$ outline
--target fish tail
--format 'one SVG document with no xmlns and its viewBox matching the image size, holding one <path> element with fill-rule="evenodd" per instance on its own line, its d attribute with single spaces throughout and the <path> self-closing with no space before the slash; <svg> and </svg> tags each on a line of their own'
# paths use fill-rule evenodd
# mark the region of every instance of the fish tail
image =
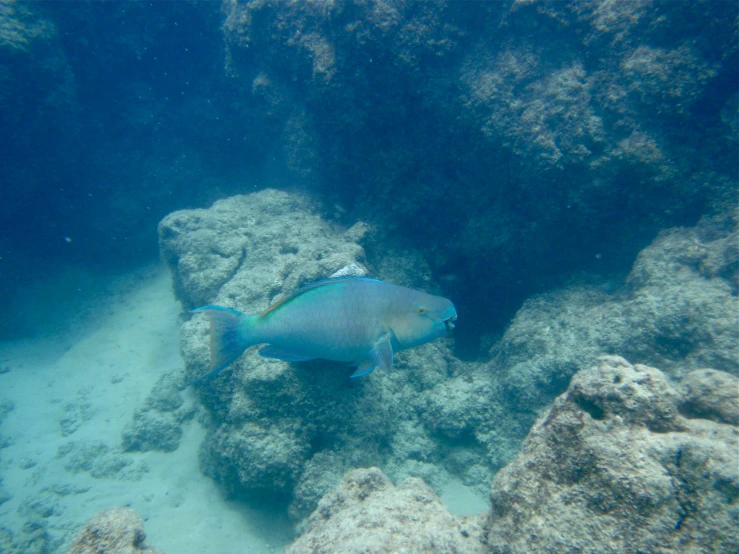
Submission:
<svg viewBox="0 0 739 554">
<path fill-rule="evenodd" d="M 251 337 L 249 331 L 257 317 L 251 317 L 232 309 L 214 305 L 208 305 L 191 311 L 191 313 L 202 313 L 209 317 L 210 323 L 210 337 L 211 371 L 205 375 L 188 384 L 185 388 L 216 375 L 226 368 L 242 355 L 244 351 L 255 343 Z"/>
</svg>

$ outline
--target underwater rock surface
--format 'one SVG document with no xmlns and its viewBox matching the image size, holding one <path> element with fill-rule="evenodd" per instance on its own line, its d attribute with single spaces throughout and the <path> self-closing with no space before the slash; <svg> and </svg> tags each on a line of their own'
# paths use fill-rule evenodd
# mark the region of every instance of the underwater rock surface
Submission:
<svg viewBox="0 0 739 554">
<path fill-rule="evenodd" d="M 486 462 L 498 469 L 510 461 L 541 411 L 566 389 L 572 375 L 595 364 L 601 354 L 625 355 L 632 361 L 659 367 L 672 378 L 678 380 L 694 369 L 711 367 L 739 376 L 739 237 L 735 216 L 727 221 L 704 221 L 695 228 L 667 230 L 639 254 L 628 277 L 616 284 L 602 282 L 577 284 L 530 298 L 522 306 L 503 335 L 492 347 L 489 362 L 457 364 L 459 370 L 436 383 L 432 391 L 424 391 L 425 407 L 420 412 L 421 420 L 434 435 L 457 441 L 459 437 L 472 438 L 486 454 Z"/>
<path fill-rule="evenodd" d="M 602 356 L 596 366 L 576 373 L 569 387 L 540 418 L 530 432 L 518 457 L 494 477 L 491 489 L 492 510 L 484 517 L 453 517 L 423 481 L 411 477 L 396 487 L 378 468 L 350 470 L 339 485 L 321 499 L 298 539 L 285 551 L 291 554 L 310 552 L 490 552 L 503 554 L 569 551 L 616 553 L 659 552 L 736 552 L 739 546 L 739 468 L 736 463 L 739 441 L 736 415 L 739 411 L 739 379 L 721 371 L 702 369 L 689 372 L 682 384 L 674 387 L 660 370 L 642 364 L 633 365 L 618 356 Z M 711 419 L 695 415 L 702 410 L 710 412 Z M 699 390 L 702 408 L 694 405 Z"/>
<path fill-rule="evenodd" d="M 249 195 L 236 196 L 216 202 L 208 209 L 179 211 L 169 215 L 159 225 L 160 250 L 173 275 L 177 297 L 188 309 L 215 302 L 216 298 L 226 306 L 237 304 L 243 312 L 252 313 L 267 307 L 261 302 L 271 302 L 277 295 L 289 293 L 306 283 L 327 277 L 352 262 L 361 266 L 364 261 L 364 251 L 354 240 L 356 235 L 350 230 L 345 234 L 336 231 L 316 214 L 316 206 L 305 196 L 270 189 Z"/>
<path fill-rule="evenodd" d="M 412 1 L 342 2 L 224 2 L 227 69 L 242 86 L 242 99 L 254 103 L 258 120 L 268 129 L 286 166 L 330 200 L 344 204 L 350 217 L 392 224 L 422 250 L 435 272 L 457 279 L 457 307 L 480 326 L 500 327 L 522 299 L 551 284 L 553 277 L 594 265 L 623 268 L 661 229 L 692 224 L 705 213 L 720 213 L 736 202 L 736 88 L 739 53 L 735 28 L 737 7 L 729 2 L 615 2 L 608 0 L 575 3 L 541 0 L 533 1 L 420 3 Z"/>
<path fill-rule="evenodd" d="M 525 302 L 500 340 L 492 348 L 488 371 L 493 374 L 506 408 L 504 412 L 521 422 L 520 429 L 529 429 L 537 413 L 564 390 L 573 374 L 594 364 L 601 354 L 619 354 L 635 362 L 659 367 L 672 378 L 679 379 L 692 370 L 708 366 L 739 376 L 739 236 L 735 215 L 726 222 L 705 221 L 693 228 L 667 230 L 640 253 L 623 285 L 606 283 L 575 285 L 533 297 Z M 457 424 L 472 427 L 479 416 L 461 412 Z M 487 431 L 478 425 L 475 432 L 483 436 Z"/>
<path fill-rule="evenodd" d="M 66 554 L 98 554 L 102 553 L 131 554 L 165 554 L 160 550 L 154 548 L 146 543 L 146 538 L 141 517 L 132 509 L 123 507 L 116 507 L 98 514 L 89 521 L 86 526 L 73 540 Z"/>
<path fill-rule="evenodd" d="M 736 552 L 739 548 L 739 431 L 734 414 L 739 413 L 739 380 L 729 374 L 701 369 L 688 374 L 685 390 L 672 386 L 661 371 L 641 364 L 631 365 L 621 357 L 602 357 L 597 367 L 575 374 L 566 392 L 543 414 L 529 434 L 518 457 L 494 477 L 491 491 L 492 511 L 488 543 L 492 552 L 507 553 L 570 551 L 616 553 L 661 552 Z M 700 389 L 706 406 L 723 406 L 727 409 L 712 410 L 713 419 L 703 419 L 693 410 L 686 410 L 696 389 Z"/>
<path fill-rule="evenodd" d="M 458 518 L 452 515 L 440 501 L 432 489 L 420 479 L 410 477 L 396 487 L 384 473 L 375 467 L 349 471 L 337 487 L 321 499 L 316 510 L 308 519 L 306 531 L 287 549 L 284 554 L 350 554 L 395 552 L 440 554 L 445 553 L 476 554 L 485 552 L 481 540 L 483 517 Z"/>
<path fill-rule="evenodd" d="M 505 379 L 516 393 L 521 390 L 534 395 L 559 381 L 564 382 L 575 371 L 593 362 L 600 352 L 626 353 L 629 358 L 659 366 L 678 379 L 684 372 L 700 367 L 711 367 L 739 375 L 739 315 L 736 308 L 739 288 L 739 235 L 734 221 L 729 229 L 714 228 L 709 222 L 695 228 L 667 230 L 639 254 L 623 286 L 610 293 L 607 285 L 575 286 L 537 296 L 524 303 L 500 342 L 493 349 L 494 363 L 507 368 Z"/>
<path fill-rule="evenodd" d="M 308 515 L 322 496 L 339 482 L 344 472 L 354 467 L 380 466 L 396 480 L 409 476 L 422 477 L 433 486 L 441 486 L 452 472 L 462 474 L 467 485 L 487 489 L 491 474 L 482 451 L 465 436 L 452 445 L 435 439 L 420 419 L 435 385 L 452 374 L 470 370 L 452 355 L 444 342 L 439 341 L 396 355 L 396 370 L 391 376 L 377 372 L 369 378 L 349 381 L 352 369 L 346 365 L 319 361 L 297 364 L 259 357 L 254 349 L 246 352 L 229 370 L 199 386 L 201 400 L 211 413 L 213 426 L 201 452 L 201 469 L 233 492 L 281 499 L 290 504 L 290 512 L 297 520 Z M 316 215 L 306 198 L 270 190 L 218 202 L 209 210 L 180 211 L 166 218 L 159 227 L 163 254 L 173 272 L 177 294 L 185 306 L 215 303 L 256 314 L 301 285 L 328 276 L 354 263 L 361 268 L 367 263 L 363 249 L 358 243 L 368 231 L 361 223 L 345 231 L 333 227 Z M 182 325 L 182 350 L 188 381 L 207 372 L 209 361 L 207 320 L 195 316 Z M 460 450 L 448 468 L 436 463 L 453 446 Z M 391 273 L 401 276 L 404 266 L 396 266 Z"/>
<path fill-rule="evenodd" d="M 190 407 L 182 407 L 184 402 L 180 394 L 180 376 L 173 373 L 167 373 L 160 378 L 146 400 L 143 406 L 134 413 L 132 421 L 128 423 L 122 432 L 122 446 L 124 451 L 140 451 L 159 450 L 165 452 L 171 452 L 178 448 L 183 432 L 181 424 L 193 418 L 197 409 Z"/>
<path fill-rule="evenodd" d="M 477 491 L 487 490 L 493 472 L 511 462 L 541 411 L 566 389 L 573 374 L 596 363 L 599 355 L 623 352 L 636 362 L 661 366 L 675 380 L 703 366 L 738 374 L 739 322 L 736 309 L 737 272 L 737 234 L 733 221 L 720 226 L 710 221 L 696 228 L 667 231 L 639 255 L 625 286 L 579 285 L 529 299 L 495 347 L 489 362 L 463 362 L 454 356 L 442 340 L 396 355 L 396 372 L 347 382 L 350 368 L 320 361 L 297 364 L 262 358 L 253 350 L 246 353 L 227 372 L 198 386 L 201 400 L 211 413 L 212 428 L 201 450 L 201 469 L 233 493 L 277 498 L 288 504 L 291 515 L 299 520 L 314 510 L 319 499 L 339 482 L 344 472 L 356 467 L 378 466 L 396 483 L 409 476 L 420 477 L 438 491 L 452 474 Z M 256 314 L 301 284 L 328 276 L 353 263 L 364 270 L 370 264 L 360 243 L 372 240 L 370 229 L 359 223 L 346 232 L 322 220 L 306 198 L 270 190 L 218 202 L 212 209 L 177 212 L 162 221 L 160 232 L 163 254 L 173 272 L 177 294 L 185 306 L 215 303 Z M 208 322 L 197 316 L 182 324 L 182 346 L 188 381 L 208 372 Z M 712 419 L 730 411 L 731 399 L 705 404 L 701 386 L 688 380 L 684 410 Z M 378 278 L 388 274 L 399 280 L 413 269 L 389 258 L 380 265 Z"/>
</svg>

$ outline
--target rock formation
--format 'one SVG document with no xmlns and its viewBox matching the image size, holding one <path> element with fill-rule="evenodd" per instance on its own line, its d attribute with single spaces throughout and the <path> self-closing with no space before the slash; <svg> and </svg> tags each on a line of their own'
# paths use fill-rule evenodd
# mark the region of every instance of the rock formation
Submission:
<svg viewBox="0 0 739 554">
<path fill-rule="evenodd" d="M 376 468 L 353 470 L 347 473 L 337 488 L 324 496 L 309 519 L 304 533 L 286 550 L 286 554 L 348 554 L 404 552 L 410 554 L 440 554 L 444 553 L 477 554 L 483 552 L 481 518 L 474 517 L 458 518 L 452 515 L 428 486 L 421 479 L 409 478 L 396 487 L 385 474 Z"/>
<path fill-rule="evenodd" d="M 736 552 L 739 548 L 739 429 L 735 423 L 739 407 L 739 380 L 727 374 L 709 370 L 697 370 L 688 375 L 682 388 L 673 386 L 659 370 L 611 356 L 602 358 L 597 367 L 575 374 L 566 392 L 546 411 L 531 430 L 518 457 L 495 476 L 491 491 L 492 511 L 488 542 L 492 552 L 508 554 L 565 551 L 616 553 L 658 552 Z M 700 389 L 701 401 L 694 395 Z"/>
<path fill-rule="evenodd" d="M 73 540 L 66 554 L 164 554 L 163 552 L 147 544 L 142 519 L 131 508 L 116 507 L 98 514 L 89 521 L 86 526 Z"/>
</svg>

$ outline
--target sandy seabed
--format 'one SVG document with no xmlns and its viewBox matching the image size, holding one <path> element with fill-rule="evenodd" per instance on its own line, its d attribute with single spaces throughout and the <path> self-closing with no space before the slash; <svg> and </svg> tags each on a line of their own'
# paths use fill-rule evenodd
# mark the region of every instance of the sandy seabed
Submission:
<svg viewBox="0 0 739 554">
<path fill-rule="evenodd" d="M 0 506 L 0 525 L 18 535 L 30 518 L 25 507 L 34 502 L 43 503 L 50 535 L 65 540 L 54 552 L 64 552 L 72 535 L 92 516 L 113 506 L 131 506 L 144 518 L 148 542 L 166 552 L 210 553 L 279 552 L 293 535 L 286 518 L 224 499 L 216 483 L 199 471 L 198 450 L 205 431 L 196 418 L 184 425 L 184 435 L 178 449 L 170 453 L 149 452 L 120 454 L 131 461 L 130 468 L 147 468 L 137 480 L 92 477 L 88 471 L 72 472 L 65 468 L 69 457 L 58 457 L 59 448 L 73 441 L 102 441 L 113 450 L 121 447 L 121 431 L 142 404 L 160 376 L 183 366 L 178 349 L 178 316 L 181 309 L 172 292 L 170 275 L 163 269 L 149 270 L 118 279 L 115 288 L 103 297 L 84 319 L 73 324 L 81 328 L 72 333 L 62 327 L 31 340 L 0 343 L 0 365 L 10 370 L 0 375 L 0 398 L 12 401 L 15 407 L 0 424 L 0 434 L 10 445 L 0 451 L 0 472 L 3 489 L 13 497 Z M 64 437 L 60 423 L 72 413 L 82 421 L 76 431 Z M 195 403 L 193 390 L 184 392 L 188 402 Z"/>
<path fill-rule="evenodd" d="M 73 535 L 94 515 L 113 506 L 130 506 L 143 517 L 148 543 L 167 552 L 226 554 L 248 552 L 257 554 L 280 552 L 291 540 L 294 532 L 286 516 L 225 499 L 217 484 L 199 471 L 198 450 L 206 431 L 196 417 L 183 425 L 184 435 L 178 449 L 173 452 L 120 452 L 121 433 L 162 375 L 181 368 L 178 319 L 181 307 L 174 297 L 168 271 L 160 268 L 150 268 L 117 279 L 104 293 L 86 301 L 75 317 L 63 319 L 35 338 L 0 343 L 0 383 L 0 401 L 11 401 L 14 407 L 0 424 L 0 438 L 9 445 L 0 451 L 1 488 L 12 498 L 0 505 L 0 524 L 20 539 L 27 522 L 42 519 L 52 538 L 53 552 L 64 552 Z M 89 471 L 69 470 L 69 455 L 59 455 L 71 444 L 91 444 L 105 443 L 115 455 L 128 461 L 127 471 L 112 477 L 93 477 Z M 450 482 L 441 495 L 454 513 L 474 513 L 485 509 L 485 503 L 459 483 Z M 193 390 L 185 391 L 186 403 L 197 404 Z"/>
</svg>

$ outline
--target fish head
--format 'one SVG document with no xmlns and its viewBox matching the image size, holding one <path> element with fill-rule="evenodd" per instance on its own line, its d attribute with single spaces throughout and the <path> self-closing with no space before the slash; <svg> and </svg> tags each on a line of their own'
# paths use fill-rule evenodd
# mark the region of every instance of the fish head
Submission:
<svg viewBox="0 0 739 554">
<path fill-rule="evenodd" d="M 418 291 L 414 292 L 395 312 L 389 324 L 399 344 L 402 349 L 410 348 L 421 345 L 447 335 L 454 327 L 453 323 L 457 317 L 456 309 L 450 300 L 442 297 L 431 295 Z"/>
</svg>

